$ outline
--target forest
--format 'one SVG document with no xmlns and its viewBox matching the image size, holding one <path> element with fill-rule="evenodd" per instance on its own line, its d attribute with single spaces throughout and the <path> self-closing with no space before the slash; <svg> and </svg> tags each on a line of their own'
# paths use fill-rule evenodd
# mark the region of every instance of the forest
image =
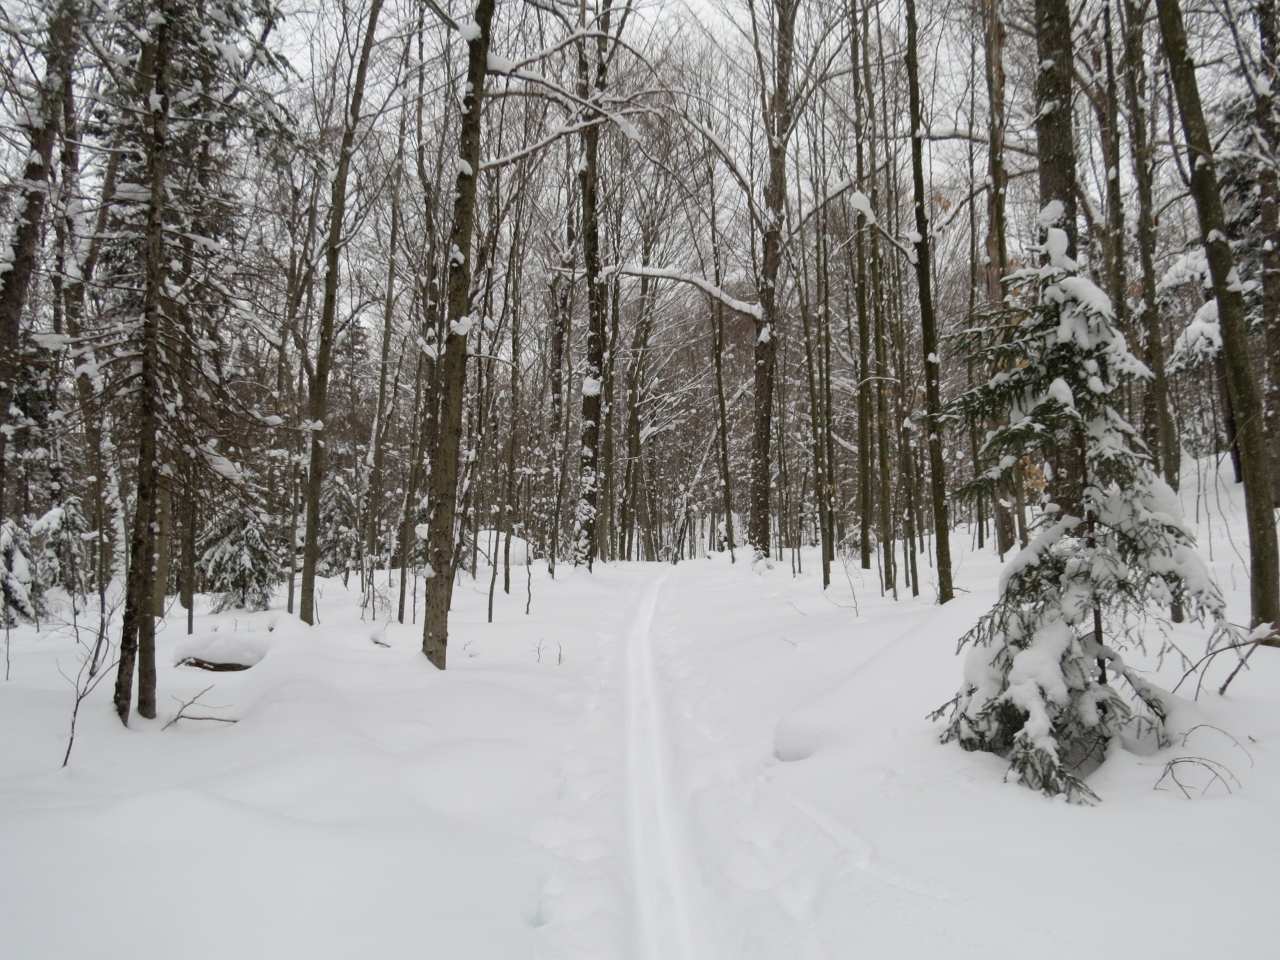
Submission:
<svg viewBox="0 0 1280 960">
<path fill-rule="evenodd" d="M 401 673 L 472 671 L 482 624 L 536 644 L 536 665 L 576 663 L 578 631 L 617 631 L 630 705 L 663 699 L 662 610 L 652 569 L 708 569 L 736 584 L 745 612 L 763 591 L 816 620 L 813 636 L 858 635 L 860 621 L 936 625 L 942 682 L 913 717 L 949 765 L 986 752 L 1009 780 L 1076 805 L 1100 804 L 1115 750 L 1154 757 L 1189 736 L 1187 687 L 1225 697 L 1271 668 L 1280 627 L 1280 19 L 1274 0 L 467 0 L 10 0 L 0 13 L 0 590 L 8 680 L 41 643 L 60 644 L 43 752 L 71 770 L 123 736 L 213 719 L 200 736 L 246 736 L 248 714 L 213 717 L 183 675 L 211 669 L 220 687 L 268 672 L 244 624 L 283 643 L 350 635 L 364 657 L 406 651 Z M 703 956 L 699 919 L 670 920 L 682 843 L 666 826 L 673 800 L 636 792 L 632 806 L 658 810 L 654 884 L 643 956 Z M 1231 787 L 1240 753 L 1167 759 L 1177 789 Z M 719 607 L 712 578 L 698 635 L 749 628 L 747 613 Z M 664 758 L 666 735 L 627 714 L 629 751 Z M 781 705 L 766 736 L 779 763 L 791 749 Z"/>
</svg>

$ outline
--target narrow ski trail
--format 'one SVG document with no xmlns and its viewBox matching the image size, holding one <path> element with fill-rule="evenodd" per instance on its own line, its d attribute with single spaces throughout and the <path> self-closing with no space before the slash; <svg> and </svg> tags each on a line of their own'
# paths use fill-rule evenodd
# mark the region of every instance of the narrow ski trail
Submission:
<svg viewBox="0 0 1280 960">
<path fill-rule="evenodd" d="M 689 910 L 687 855 L 680 811 L 673 792 L 668 734 L 660 705 L 661 692 L 654 668 L 652 629 L 660 591 L 670 572 L 665 572 L 648 583 L 626 635 L 625 678 L 625 728 L 628 818 L 637 926 L 639 960 L 694 960 L 698 957 Z"/>
</svg>

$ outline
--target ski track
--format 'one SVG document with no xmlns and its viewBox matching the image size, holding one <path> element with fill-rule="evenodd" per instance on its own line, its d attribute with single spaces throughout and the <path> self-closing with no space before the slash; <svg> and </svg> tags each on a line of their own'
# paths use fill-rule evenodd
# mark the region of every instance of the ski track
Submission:
<svg viewBox="0 0 1280 960">
<path fill-rule="evenodd" d="M 652 629 L 660 591 L 669 574 L 664 571 L 646 587 L 625 638 L 625 658 L 627 806 L 637 926 L 639 960 L 698 960 L 688 906 L 687 872 L 688 858 L 680 832 L 680 817 L 672 790 L 669 742 L 659 703 L 659 688 L 653 664 Z"/>
</svg>

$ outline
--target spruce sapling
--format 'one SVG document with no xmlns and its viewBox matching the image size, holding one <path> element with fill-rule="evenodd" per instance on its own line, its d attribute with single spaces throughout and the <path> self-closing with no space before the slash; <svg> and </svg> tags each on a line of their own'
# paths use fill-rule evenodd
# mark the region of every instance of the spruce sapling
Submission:
<svg viewBox="0 0 1280 960">
<path fill-rule="evenodd" d="M 1113 399 L 1126 379 L 1150 377 L 1114 325 L 1110 298 L 1076 271 L 1063 231 L 1051 226 L 1042 248 L 1045 264 L 1010 276 L 1014 306 L 1001 313 L 1002 323 L 968 333 L 994 375 L 953 403 L 952 414 L 974 423 L 1004 423 L 990 432 L 980 454 L 990 467 L 961 493 L 993 495 L 1012 482 L 1016 463 L 1044 464 L 1046 487 L 1035 538 L 1009 562 L 1001 577 L 998 601 L 959 642 L 970 647 L 961 692 L 934 715 L 949 714 L 942 740 L 1008 758 L 1011 772 L 1026 786 L 1082 804 L 1098 799 L 1082 779 L 1102 762 L 1107 745 L 1121 734 L 1154 734 L 1160 741 L 1172 698 L 1126 667 L 1121 651 L 1143 648 L 1143 627 L 1150 616 L 1176 602 L 1193 616 L 1214 621 L 1213 642 L 1232 629 L 1225 621 L 1224 600 L 1195 551 L 1175 493 L 1156 472 L 1150 454 L 1133 427 L 1118 413 Z M 1111 684 L 1117 676 L 1126 680 L 1132 700 Z"/>
</svg>

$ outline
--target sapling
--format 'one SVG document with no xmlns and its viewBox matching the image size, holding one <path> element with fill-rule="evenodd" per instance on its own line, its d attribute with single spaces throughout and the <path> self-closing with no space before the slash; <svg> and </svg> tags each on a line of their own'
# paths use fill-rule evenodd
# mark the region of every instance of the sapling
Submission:
<svg viewBox="0 0 1280 960">
<path fill-rule="evenodd" d="M 253 508 L 241 505 L 224 512 L 201 544 L 201 559 L 199 565 L 211 592 L 217 594 L 213 609 L 218 612 L 234 607 L 250 610 L 266 610 L 280 575 L 279 558 L 270 545 L 262 520 Z"/>
<path fill-rule="evenodd" d="M 1010 560 L 1001 577 L 998 601 L 959 642 L 970 647 L 961 692 L 934 715 L 949 714 L 942 740 L 1008 758 L 1012 775 L 1029 787 L 1082 804 L 1098 799 L 1082 779 L 1102 762 L 1107 746 L 1122 734 L 1162 740 L 1172 698 L 1126 665 L 1121 652 L 1143 648 L 1144 629 L 1152 616 L 1176 603 L 1196 619 L 1213 621 L 1211 645 L 1233 636 L 1221 595 L 1198 556 L 1175 493 L 1158 474 L 1150 452 L 1113 403 L 1126 379 L 1150 377 L 1115 326 L 1109 297 L 1083 276 L 1067 254 L 1067 234 L 1054 226 L 1057 210 L 1045 209 L 1044 265 L 1011 275 L 1012 306 L 997 316 L 1000 322 L 966 334 L 994 375 L 956 400 L 950 412 L 972 423 L 1003 423 L 988 434 L 980 455 L 989 468 L 961 493 L 996 495 L 1022 465 L 1043 465 L 1046 487 L 1032 541 Z M 1130 697 L 1114 684 L 1122 677 Z"/>
</svg>

